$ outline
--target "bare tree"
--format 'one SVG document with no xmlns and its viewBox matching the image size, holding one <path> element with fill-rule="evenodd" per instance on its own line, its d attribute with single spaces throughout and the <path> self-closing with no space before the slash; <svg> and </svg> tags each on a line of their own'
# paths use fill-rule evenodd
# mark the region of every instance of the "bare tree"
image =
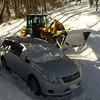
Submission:
<svg viewBox="0 0 100 100">
<path fill-rule="evenodd" d="M 89 0 L 90 8 L 92 7 L 94 3 L 93 0 Z M 96 6 L 96 12 L 98 9 L 98 1 L 100 0 L 95 0 Z"/>
<path fill-rule="evenodd" d="M 4 16 L 5 4 L 5 0 L 3 0 L 3 5 L 0 15 L 0 23 L 4 22 L 3 21 Z"/>
<path fill-rule="evenodd" d="M 8 18 L 7 18 L 9 22 L 11 15 L 10 10 L 9 5 L 10 7 L 10 0 L 8 1 L 9 0 L 5 0 L 6 2 L 5 6 L 7 15 Z"/>
<path fill-rule="evenodd" d="M 80 2 L 81 4 L 81 0 L 0 0 L 0 12 L 1 10 L 0 15 L 0 23 L 2 23 L 4 18 L 4 17 L 8 17 L 7 18 L 9 21 L 12 15 L 13 12 L 15 14 L 15 18 L 21 18 L 25 17 L 26 14 L 33 14 L 31 13 L 35 14 L 38 13 L 42 13 L 42 14 L 46 12 L 47 12 L 47 10 L 53 9 L 55 8 L 62 7 L 63 4 L 66 4 L 71 3 L 67 1 L 73 1 Z M 93 0 L 89 0 L 89 4 L 91 8 L 93 5 Z M 96 12 L 98 9 L 98 1 L 100 0 L 95 0 L 96 2 Z M 2 2 L 2 7 L 1 5 Z M 65 3 L 66 2 L 68 3 Z"/>
<path fill-rule="evenodd" d="M 89 0 L 90 9 L 93 5 L 93 0 Z"/>
<path fill-rule="evenodd" d="M 98 1 L 100 0 L 96 0 L 96 12 L 98 9 Z"/>
</svg>

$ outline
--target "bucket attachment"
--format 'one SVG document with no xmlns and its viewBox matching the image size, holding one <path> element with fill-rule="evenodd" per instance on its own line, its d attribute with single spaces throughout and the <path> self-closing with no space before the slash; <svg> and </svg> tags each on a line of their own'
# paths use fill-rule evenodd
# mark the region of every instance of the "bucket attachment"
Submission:
<svg viewBox="0 0 100 100">
<path fill-rule="evenodd" d="M 72 47 L 77 47 L 85 45 L 86 42 L 90 33 L 92 33 L 90 31 L 84 32 L 75 30 L 73 31 L 65 31 L 60 35 L 56 38 L 56 42 L 60 49 L 64 49 Z"/>
</svg>

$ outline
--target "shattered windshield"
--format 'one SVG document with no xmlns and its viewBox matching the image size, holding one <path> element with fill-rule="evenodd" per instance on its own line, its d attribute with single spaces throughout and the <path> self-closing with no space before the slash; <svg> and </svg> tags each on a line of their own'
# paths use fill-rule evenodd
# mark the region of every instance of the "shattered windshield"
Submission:
<svg viewBox="0 0 100 100">
<path fill-rule="evenodd" d="M 37 45 L 30 45 L 28 48 L 29 57 L 32 61 L 39 62 L 43 62 L 53 60 L 63 56 L 61 51 L 58 49 L 54 47 L 49 45 L 49 46 L 39 44 Z"/>
</svg>

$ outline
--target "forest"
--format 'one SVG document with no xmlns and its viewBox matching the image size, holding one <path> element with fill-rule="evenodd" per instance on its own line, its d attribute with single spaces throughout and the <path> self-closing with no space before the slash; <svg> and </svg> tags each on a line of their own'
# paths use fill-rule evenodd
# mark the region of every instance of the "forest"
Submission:
<svg viewBox="0 0 100 100">
<path fill-rule="evenodd" d="M 1 24 L 6 21 L 9 21 L 10 19 L 25 18 L 25 15 L 28 14 L 38 14 L 42 13 L 40 14 L 47 13 L 49 11 L 54 9 L 57 8 L 64 7 L 62 6 L 67 5 L 72 2 L 76 2 L 76 4 L 79 3 L 77 4 L 81 3 L 81 0 L 0 0 L 0 24 Z M 88 4 L 89 2 L 89 7 L 92 7 L 93 3 L 93 0 L 87 0 Z M 95 0 L 96 2 L 96 12 L 98 9 L 98 1 L 100 0 Z"/>
</svg>

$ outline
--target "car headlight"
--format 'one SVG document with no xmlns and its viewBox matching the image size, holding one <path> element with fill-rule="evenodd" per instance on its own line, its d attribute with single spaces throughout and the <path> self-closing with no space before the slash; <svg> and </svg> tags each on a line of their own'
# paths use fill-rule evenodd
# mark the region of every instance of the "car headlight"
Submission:
<svg viewBox="0 0 100 100">
<path fill-rule="evenodd" d="M 45 75 L 47 74 L 43 75 L 42 75 L 45 80 L 51 83 L 59 84 L 60 82 L 57 77 L 49 75 Z"/>
</svg>

